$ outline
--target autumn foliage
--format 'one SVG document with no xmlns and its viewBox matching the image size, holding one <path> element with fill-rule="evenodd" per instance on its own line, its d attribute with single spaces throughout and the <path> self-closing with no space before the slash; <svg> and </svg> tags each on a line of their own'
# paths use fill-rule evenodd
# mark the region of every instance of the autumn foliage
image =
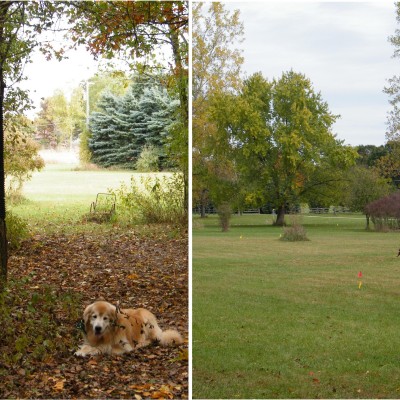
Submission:
<svg viewBox="0 0 400 400">
<path fill-rule="evenodd" d="M 365 213 L 371 216 L 371 219 L 375 226 L 375 229 L 379 230 L 398 229 L 400 228 L 400 192 L 397 192 L 381 198 L 370 203 L 365 207 Z"/>
<path fill-rule="evenodd" d="M 150 309 L 158 318 L 162 327 L 173 326 L 187 338 L 188 320 L 187 293 L 187 238 L 179 236 L 172 238 L 160 232 L 140 236 L 125 230 L 114 229 L 107 234 L 38 235 L 26 241 L 21 248 L 12 252 L 10 259 L 10 272 L 8 289 L 0 294 L 0 325 L 2 329 L 0 344 L 0 398 L 146 398 L 183 399 L 188 397 L 188 387 L 187 344 L 176 347 L 149 346 L 123 356 L 99 356 L 92 358 L 79 358 L 73 354 L 81 342 L 82 331 L 77 323 L 82 317 L 84 307 L 100 297 L 113 302 L 120 301 L 124 307 L 144 307 Z"/>
</svg>

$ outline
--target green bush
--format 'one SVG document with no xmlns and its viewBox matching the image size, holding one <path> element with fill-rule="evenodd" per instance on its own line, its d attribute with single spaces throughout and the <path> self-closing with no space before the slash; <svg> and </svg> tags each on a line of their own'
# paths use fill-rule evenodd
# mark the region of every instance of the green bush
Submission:
<svg viewBox="0 0 400 400">
<path fill-rule="evenodd" d="M 171 177 L 165 176 L 161 178 L 152 176 L 141 177 L 139 184 L 133 176 L 129 188 L 124 184 L 118 189 L 111 192 L 116 194 L 117 198 L 117 213 L 119 221 L 124 220 L 129 224 L 146 223 L 170 223 L 176 225 L 187 225 L 187 210 L 184 204 L 184 182 L 182 174 L 175 174 Z"/>
<path fill-rule="evenodd" d="M 135 170 L 142 172 L 157 172 L 159 169 L 159 149 L 153 146 L 149 145 L 144 147 L 135 165 Z"/>
<path fill-rule="evenodd" d="M 19 248 L 23 240 L 27 239 L 30 235 L 29 233 L 28 224 L 24 220 L 8 211 L 7 214 L 6 219 L 7 237 L 10 248 L 15 249 Z"/>
</svg>

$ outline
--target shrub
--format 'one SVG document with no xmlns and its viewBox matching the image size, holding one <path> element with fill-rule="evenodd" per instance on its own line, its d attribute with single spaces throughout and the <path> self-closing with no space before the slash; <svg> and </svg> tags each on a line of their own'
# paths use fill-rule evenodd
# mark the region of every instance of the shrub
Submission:
<svg viewBox="0 0 400 400">
<path fill-rule="evenodd" d="M 160 150 L 155 147 L 150 145 L 144 147 L 141 152 L 135 165 L 135 170 L 142 172 L 155 172 L 159 170 L 159 156 Z"/>
<path fill-rule="evenodd" d="M 229 229 L 230 225 L 230 221 L 232 214 L 232 210 L 230 204 L 226 202 L 223 202 L 219 207 L 218 205 L 217 210 L 219 218 L 219 223 L 223 232 L 227 232 Z"/>
<path fill-rule="evenodd" d="M 305 228 L 301 225 L 300 225 L 296 223 L 292 225 L 292 226 L 284 228 L 283 233 L 283 235 L 281 235 L 280 240 L 285 241 L 295 242 L 296 241 L 310 241 L 307 237 Z"/>
<path fill-rule="evenodd" d="M 28 224 L 21 218 L 16 216 L 10 212 L 7 212 L 6 221 L 7 233 L 7 237 L 10 248 L 14 249 L 19 248 L 23 240 L 27 239 L 29 236 Z"/>
<path fill-rule="evenodd" d="M 91 164 L 92 154 L 89 148 L 89 141 L 91 137 L 91 134 L 89 130 L 85 127 L 80 135 L 79 150 L 79 156 L 80 164 L 84 166 Z"/>
<path fill-rule="evenodd" d="M 184 203 L 184 180 L 182 174 L 175 174 L 171 177 L 163 176 L 162 178 L 151 176 L 141 177 L 139 184 L 133 176 L 129 188 L 124 184 L 118 189 L 111 192 L 117 195 L 117 210 L 118 218 L 124 219 L 128 224 L 145 223 L 170 223 L 176 225 L 187 225 L 187 210 Z"/>
<path fill-rule="evenodd" d="M 7 184 L 6 191 L 9 198 L 13 197 L 18 199 L 21 195 L 21 190 L 24 182 L 30 179 L 33 172 L 41 170 L 44 166 L 44 161 L 39 154 L 39 146 L 32 138 L 31 122 L 23 116 L 10 117 L 5 129 L 4 148 L 4 162 L 5 176 Z"/>
<path fill-rule="evenodd" d="M 368 204 L 365 208 L 365 215 L 370 216 L 376 230 L 382 231 L 386 231 L 391 230 L 400 229 L 400 192 L 396 192 L 390 195 L 385 196 Z"/>
</svg>

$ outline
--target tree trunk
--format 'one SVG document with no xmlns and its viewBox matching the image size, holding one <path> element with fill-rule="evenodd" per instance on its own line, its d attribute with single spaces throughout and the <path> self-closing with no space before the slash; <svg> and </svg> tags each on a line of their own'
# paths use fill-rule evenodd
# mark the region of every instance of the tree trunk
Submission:
<svg viewBox="0 0 400 400">
<path fill-rule="evenodd" d="M 370 223 L 369 225 L 370 219 L 370 215 L 368 214 L 366 214 L 366 230 L 369 230 L 370 228 Z"/>
<path fill-rule="evenodd" d="M 200 199 L 201 207 L 201 218 L 205 218 L 206 216 L 205 205 L 206 207 L 207 197 L 208 189 L 203 189 L 201 195 L 201 201 Z"/>
<path fill-rule="evenodd" d="M 0 256 L 1 260 L 0 273 L 0 292 L 4 289 L 7 279 L 7 265 L 8 255 L 6 231 L 6 224 L 5 219 L 6 215 L 5 200 L 5 184 L 4 161 L 4 125 L 3 120 L 4 112 L 3 114 L 4 98 L 4 89 L 5 89 L 3 64 L 0 64 Z"/>
<path fill-rule="evenodd" d="M 200 209 L 201 213 L 200 216 L 201 218 L 205 218 L 206 217 L 205 206 L 204 204 L 201 204 L 201 211 Z"/>
<path fill-rule="evenodd" d="M 188 155 L 191 154 L 191 149 L 189 149 L 188 135 L 189 107 L 187 90 L 188 86 L 187 72 L 185 70 L 182 61 L 182 56 L 179 41 L 179 35 L 172 24 L 169 31 L 169 37 L 172 47 L 175 66 L 175 72 L 177 79 L 180 104 L 184 137 L 183 140 L 184 145 L 181 149 L 183 153 L 180 155 L 181 159 L 181 166 L 184 177 L 185 186 L 184 187 L 184 202 L 187 212 L 189 205 L 189 196 L 188 192 L 189 186 Z"/>
<path fill-rule="evenodd" d="M 275 224 L 277 226 L 284 226 L 285 210 L 285 206 L 283 205 L 281 206 L 279 206 L 277 210 L 277 216 Z"/>
</svg>

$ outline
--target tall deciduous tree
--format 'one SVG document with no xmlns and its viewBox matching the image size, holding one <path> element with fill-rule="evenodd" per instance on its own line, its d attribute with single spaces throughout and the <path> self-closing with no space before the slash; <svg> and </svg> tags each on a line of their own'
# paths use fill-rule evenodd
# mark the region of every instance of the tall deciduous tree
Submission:
<svg viewBox="0 0 400 400">
<path fill-rule="evenodd" d="M 83 100 L 83 89 L 77 86 L 72 93 L 69 100 L 62 90 L 56 90 L 53 95 L 43 100 L 41 104 L 41 109 L 35 122 L 36 128 L 36 138 L 44 145 L 49 147 L 66 146 L 71 147 L 73 140 L 77 138 L 84 128 L 86 120 L 85 107 Z"/>
<path fill-rule="evenodd" d="M 388 80 L 389 85 L 384 88 L 384 92 L 390 96 L 389 102 L 392 106 L 392 110 L 388 113 L 387 120 L 387 125 L 388 129 L 386 135 L 388 141 L 400 140 L 400 76 L 395 76 Z M 395 34 L 389 38 L 390 43 L 394 46 L 394 57 L 399 59 L 400 55 L 400 29 L 396 29 Z M 395 2 L 396 10 L 396 18 L 398 23 L 400 23 L 400 2 Z"/>
<path fill-rule="evenodd" d="M 337 117 L 330 112 L 327 104 L 313 88 L 310 80 L 301 74 L 290 71 L 283 74 L 279 79 L 269 82 L 258 73 L 245 80 L 241 94 L 221 97 L 217 96 L 214 100 L 214 117 L 218 126 L 219 140 L 225 147 L 230 149 L 231 155 L 235 159 L 241 183 L 260 202 L 271 202 L 277 210 L 277 225 L 284 224 L 285 211 L 288 206 L 310 199 L 328 197 L 332 200 L 339 184 L 343 179 L 341 172 L 354 163 L 356 152 L 351 147 L 345 146 L 333 135 L 331 129 Z"/>
<path fill-rule="evenodd" d="M 7 274 L 7 246 L 5 216 L 6 212 L 5 205 L 4 152 L 4 124 L 8 114 L 21 112 L 27 105 L 27 94 L 13 85 L 23 79 L 23 71 L 25 63 L 29 61 L 32 50 L 39 45 L 38 38 L 40 32 L 51 27 L 53 19 L 62 9 L 62 4 L 42 1 L 34 2 L 12 1 L 2 1 L 0 5 L 0 159 L 0 252 L 1 258 L 0 281 L 0 290 L 6 280 Z"/>
<path fill-rule="evenodd" d="M 375 166 L 379 159 L 385 156 L 389 153 L 389 146 L 385 145 L 376 146 L 374 145 L 360 145 L 356 147 L 356 149 L 359 156 L 357 159 L 357 164 L 362 165 L 367 167 L 371 167 Z"/>
<path fill-rule="evenodd" d="M 243 61 L 242 53 L 239 47 L 243 40 L 243 25 L 240 19 L 239 11 L 229 12 L 224 4 L 219 2 L 211 3 L 193 3 L 193 89 L 192 106 L 193 116 L 192 121 L 193 143 L 193 199 L 202 205 L 202 216 L 204 216 L 204 207 L 209 193 L 212 193 L 214 201 L 221 203 L 230 199 L 230 203 L 238 192 L 236 175 L 232 161 L 222 149 L 216 154 L 215 142 L 216 126 L 210 117 L 210 97 L 217 93 L 237 92 L 241 85 L 241 68 Z M 208 156 L 213 150 L 213 157 Z"/>
<path fill-rule="evenodd" d="M 400 167 L 399 159 L 400 153 L 400 76 L 395 76 L 388 80 L 388 85 L 384 88 L 384 92 L 389 96 L 389 102 L 392 107 L 387 116 L 387 126 L 386 137 L 389 148 L 388 153 L 381 158 L 377 164 L 378 169 L 380 170 L 383 176 L 391 176 L 393 181 L 397 186 L 399 185 Z M 396 29 L 395 34 L 388 39 L 394 47 L 394 58 L 400 58 L 400 29 Z M 400 23 L 400 2 L 395 2 L 397 23 Z"/>
</svg>

